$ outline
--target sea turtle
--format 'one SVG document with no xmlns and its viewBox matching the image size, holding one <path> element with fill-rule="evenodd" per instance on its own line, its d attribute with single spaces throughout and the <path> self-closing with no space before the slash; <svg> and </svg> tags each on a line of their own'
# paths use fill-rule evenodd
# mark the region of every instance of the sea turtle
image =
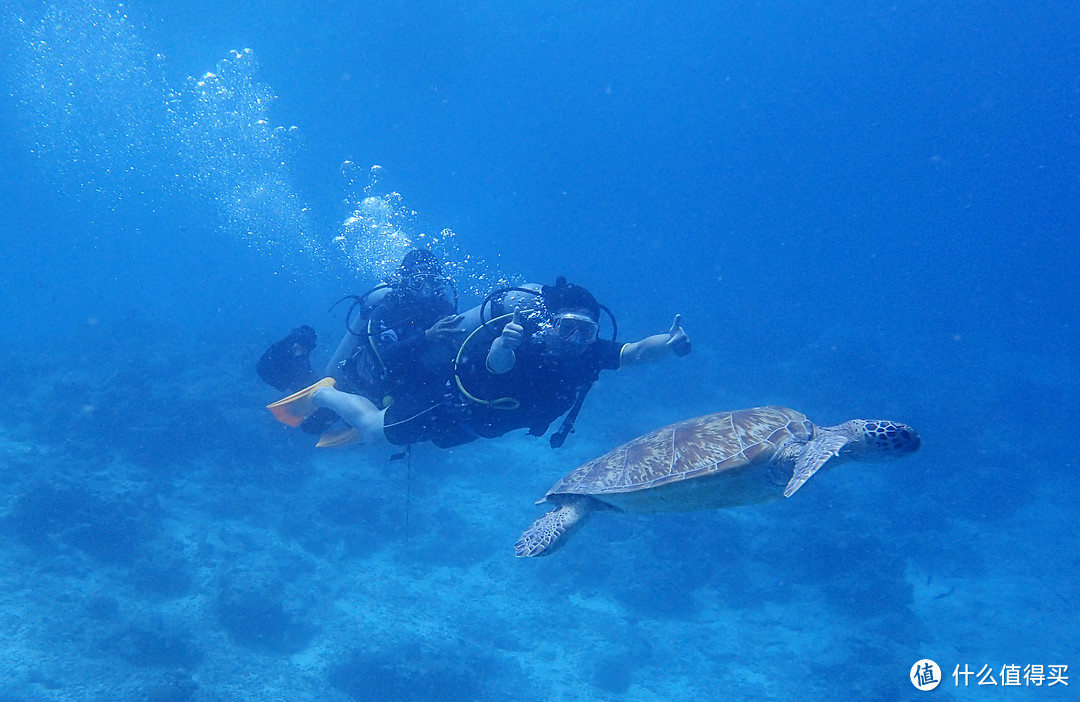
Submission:
<svg viewBox="0 0 1080 702">
<path fill-rule="evenodd" d="M 575 469 L 557 482 L 537 504 L 550 501 L 556 506 L 531 525 L 514 545 L 517 557 L 549 555 L 564 544 L 595 510 L 608 508 L 639 513 L 701 510 L 755 504 L 791 496 L 828 461 L 830 467 L 846 460 L 883 460 L 912 453 L 920 447 L 920 436 L 909 426 L 891 421 L 854 419 L 832 427 L 817 427 L 801 413 L 789 408 L 770 406 L 704 415 L 667 426 L 637 438 Z"/>
</svg>

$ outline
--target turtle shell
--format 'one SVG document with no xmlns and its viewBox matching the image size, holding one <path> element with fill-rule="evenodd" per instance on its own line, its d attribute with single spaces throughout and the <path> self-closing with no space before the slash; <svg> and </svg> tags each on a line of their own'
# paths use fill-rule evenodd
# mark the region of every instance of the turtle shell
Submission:
<svg viewBox="0 0 1080 702">
<path fill-rule="evenodd" d="M 565 476 L 549 490 L 545 498 L 562 494 L 589 495 L 619 507 L 630 508 L 635 504 L 640 508 L 671 509 L 698 509 L 716 501 L 698 489 L 672 489 L 656 491 L 669 494 L 665 505 L 648 505 L 651 497 L 626 499 L 618 495 L 651 490 L 686 481 L 702 481 L 728 489 L 735 487 L 729 475 L 749 473 L 743 469 L 770 464 L 780 446 L 793 439 L 806 443 L 814 436 L 814 425 L 800 412 L 785 407 L 769 406 L 750 409 L 710 414 L 670 425 L 641 436 L 579 467 Z M 772 499 L 771 488 L 767 484 L 744 488 L 756 494 L 731 495 L 731 504 L 758 502 L 765 498 Z M 780 475 L 772 481 L 780 483 L 779 497 L 786 478 Z M 709 491 L 704 484 L 692 486 Z M 709 480 L 721 476 L 727 480 Z"/>
</svg>

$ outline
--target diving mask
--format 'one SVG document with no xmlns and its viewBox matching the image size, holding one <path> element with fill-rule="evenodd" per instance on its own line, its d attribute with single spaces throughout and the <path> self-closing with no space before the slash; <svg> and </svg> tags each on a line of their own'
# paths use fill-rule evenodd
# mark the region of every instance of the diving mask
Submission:
<svg viewBox="0 0 1080 702">
<path fill-rule="evenodd" d="M 565 313 L 557 316 L 553 322 L 553 327 L 560 337 L 569 342 L 586 344 L 594 342 L 598 337 L 599 326 L 597 322 L 587 316 L 573 313 Z"/>
<path fill-rule="evenodd" d="M 402 276 L 401 283 L 405 289 L 418 293 L 430 291 L 430 294 L 439 294 L 444 291 L 446 284 L 446 279 L 436 275 L 423 273 L 419 273 L 410 275 Z"/>
</svg>

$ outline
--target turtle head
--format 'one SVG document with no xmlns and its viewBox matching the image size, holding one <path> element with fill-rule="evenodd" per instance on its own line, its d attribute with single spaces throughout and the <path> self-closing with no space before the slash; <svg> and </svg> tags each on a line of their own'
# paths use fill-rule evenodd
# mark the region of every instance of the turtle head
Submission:
<svg viewBox="0 0 1080 702">
<path fill-rule="evenodd" d="M 919 449 L 921 440 L 917 432 L 911 427 L 905 424 L 886 420 L 869 420 L 855 419 L 842 425 L 850 438 L 850 442 L 844 448 L 842 452 L 850 459 L 866 461 L 891 459 L 912 453 Z"/>
</svg>

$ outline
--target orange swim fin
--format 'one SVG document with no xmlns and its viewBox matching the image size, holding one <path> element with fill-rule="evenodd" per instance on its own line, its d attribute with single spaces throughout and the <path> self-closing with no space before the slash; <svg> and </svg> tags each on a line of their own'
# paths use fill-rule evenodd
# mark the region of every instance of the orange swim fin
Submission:
<svg viewBox="0 0 1080 702">
<path fill-rule="evenodd" d="M 306 388 L 267 406 L 276 419 L 280 422 L 294 428 L 298 426 L 317 409 L 313 401 L 312 397 L 317 390 L 326 387 L 334 387 L 336 382 L 333 378 L 327 377 Z"/>
<path fill-rule="evenodd" d="M 350 427 L 346 427 L 341 429 L 329 431 L 323 434 L 315 447 L 321 448 L 336 447 L 346 445 L 357 440 L 359 436 L 359 432 L 354 428 Z"/>
</svg>

